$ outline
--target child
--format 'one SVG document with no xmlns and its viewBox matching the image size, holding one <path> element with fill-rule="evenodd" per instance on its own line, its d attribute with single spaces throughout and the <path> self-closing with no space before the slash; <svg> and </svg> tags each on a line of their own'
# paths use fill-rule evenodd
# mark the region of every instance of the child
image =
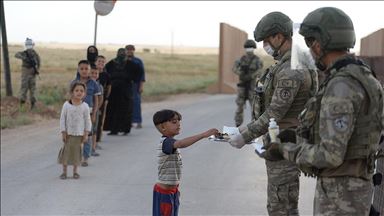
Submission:
<svg viewBox="0 0 384 216">
<path fill-rule="evenodd" d="M 86 93 L 86 85 L 80 82 L 76 82 L 72 84 L 70 89 L 71 99 L 65 102 L 62 108 L 60 120 L 60 128 L 62 135 L 62 139 L 64 143 L 64 146 L 61 150 L 59 155 L 58 162 L 63 165 L 63 172 L 60 176 L 61 179 L 67 179 L 67 165 L 73 165 L 73 178 L 77 180 L 80 176 L 77 171 L 77 168 L 81 161 L 82 156 L 81 153 L 81 146 L 88 138 L 88 134 L 91 129 L 91 122 L 88 105 L 82 101 Z"/>
<path fill-rule="evenodd" d="M 182 163 L 179 148 L 185 148 L 193 144 L 202 139 L 219 133 L 217 129 L 210 129 L 202 133 L 176 141 L 173 137 L 179 134 L 180 128 L 181 115 L 177 112 L 172 110 L 162 110 L 155 113 L 153 117 L 153 121 L 159 132 L 163 135 L 158 146 L 158 180 L 154 187 L 153 198 L 153 216 L 167 215 L 178 216 L 179 198 L 180 194 L 178 190 L 178 186 L 180 182 Z"/>
<path fill-rule="evenodd" d="M 86 60 L 80 60 L 78 64 L 78 69 L 79 77 L 78 77 L 71 83 L 77 82 L 81 82 L 85 84 L 87 89 L 86 94 L 86 95 L 83 101 L 88 104 L 90 111 L 91 118 L 92 124 L 95 124 L 96 120 L 96 112 L 92 112 L 94 107 L 97 111 L 98 103 L 98 95 L 101 94 L 99 86 L 94 80 L 90 79 L 89 75 L 90 71 L 90 63 Z M 90 157 L 91 153 L 91 147 L 89 139 L 85 144 L 84 142 L 83 151 L 83 162 L 80 164 L 85 167 L 88 166 L 88 158 Z"/>
<path fill-rule="evenodd" d="M 91 155 L 94 156 L 99 156 L 100 154 L 96 152 L 97 140 L 96 141 L 98 130 L 97 132 L 98 128 L 97 127 L 98 125 L 100 113 L 100 106 L 102 105 L 100 102 L 98 108 L 94 107 L 93 112 L 96 112 L 96 118 L 95 122 L 92 126 L 92 150 Z M 101 92 L 98 96 L 98 102 L 103 101 L 103 88 L 99 82 L 97 81 L 99 77 L 99 72 L 96 66 L 97 65 L 91 65 L 91 67 L 90 78 L 93 80 L 98 84 L 101 91 Z"/>
<path fill-rule="evenodd" d="M 111 91 L 111 83 L 110 76 L 107 72 L 105 68 L 105 65 L 106 59 L 104 56 L 100 55 L 97 57 L 96 64 L 97 68 L 99 71 L 99 76 L 98 81 L 101 85 L 103 88 L 104 94 L 103 101 L 99 101 L 101 105 L 100 108 L 100 118 L 98 124 L 96 141 L 98 142 L 101 140 L 105 116 L 106 111 L 106 107 L 108 103 L 108 99 Z M 97 149 L 101 149 L 100 145 L 98 143 L 96 146 Z"/>
</svg>

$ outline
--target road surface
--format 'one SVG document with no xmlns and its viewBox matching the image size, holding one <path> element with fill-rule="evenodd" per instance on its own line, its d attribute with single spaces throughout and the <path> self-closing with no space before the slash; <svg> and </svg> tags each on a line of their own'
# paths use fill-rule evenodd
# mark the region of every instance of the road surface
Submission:
<svg viewBox="0 0 384 216">
<path fill-rule="evenodd" d="M 209 95 L 203 94 L 172 97 L 163 102 L 143 103 L 143 129 L 133 129 L 128 136 L 108 136 L 104 134 L 101 144 L 104 150 L 99 150 L 101 156 L 90 158 L 89 167 L 80 167 L 79 172 L 81 176 L 79 180 L 71 179 L 63 180 L 59 179 L 62 169 L 56 162 L 58 151 L 62 144 L 59 131 L 59 120 L 42 121 L 36 124 L 13 129 L 1 130 L 1 215 L 151 215 L 152 201 L 152 191 L 157 175 L 156 147 L 161 136 L 152 124 L 152 116 L 158 110 L 165 108 L 175 109 L 182 114 L 182 131 L 176 138 L 183 138 L 195 134 L 212 127 L 222 129 L 223 125 L 234 126 L 235 95 Z M 180 186 L 181 196 L 180 215 L 267 215 L 266 206 L 266 174 L 264 161 L 255 154 L 251 145 L 238 150 L 226 143 L 214 142 L 204 139 L 188 148 L 181 150 L 183 161 L 183 178 Z M 315 179 L 301 177 L 300 206 L 300 215 L 312 215 Z M 250 118 L 248 105 L 246 111 L 246 119 Z M 72 177 L 72 171 L 70 166 L 68 172 Z"/>
</svg>

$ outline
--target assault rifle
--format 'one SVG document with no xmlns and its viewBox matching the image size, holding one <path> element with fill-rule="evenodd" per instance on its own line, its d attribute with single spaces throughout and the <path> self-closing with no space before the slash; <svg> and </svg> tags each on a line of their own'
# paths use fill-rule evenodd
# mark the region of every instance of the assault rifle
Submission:
<svg viewBox="0 0 384 216">
<path fill-rule="evenodd" d="M 28 52 L 29 51 L 25 51 L 28 61 L 28 62 L 32 67 L 34 70 L 34 75 L 39 75 L 39 70 L 38 72 L 36 65 L 37 67 L 37 64 L 34 58 L 32 58 Z"/>
</svg>

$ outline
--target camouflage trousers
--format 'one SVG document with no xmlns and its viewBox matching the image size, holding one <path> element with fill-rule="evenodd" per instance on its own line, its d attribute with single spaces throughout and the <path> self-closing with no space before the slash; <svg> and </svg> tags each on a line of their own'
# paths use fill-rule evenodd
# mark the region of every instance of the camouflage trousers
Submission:
<svg viewBox="0 0 384 216">
<path fill-rule="evenodd" d="M 346 216 L 368 216 L 371 204 L 373 191 L 373 184 L 371 180 L 370 181 L 364 180 L 360 178 L 350 177 L 335 177 L 331 178 L 323 177 L 319 177 L 316 184 L 316 187 L 314 203 L 314 215 L 331 216 L 331 215 Z"/>
<path fill-rule="evenodd" d="M 21 82 L 20 95 L 20 101 L 22 102 L 26 102 L 28 90 L 29 90 L 30 96 L 30 101 L 31 103 L 35 103 L 36 102 L 36 98 L 35 94 L 36 90 L 36 77 L 34 74 L 34 70 L 31 68 L 27 68 L 23 67 L 22 70 Z"/>
<path fill-rule="evenodd" d="M 298 205 L 299 193 L 299 180 L 300 172 L 295 163 L 286 160 L 276 161 L 270 161 L 266 160 L 267 174 L 268 179 L 267 204 L 267 208 L 269 216 L 294 216 L 299 215 Z"/>
<path fill-rule="evenodd" d="M 252 112 L 252 108 L 254 96 L 253 96 L 254 94 L 251 88 L 247 91 L 246 88 L 242 87 L 238 87 L 238 89 L 236 101 L 237 108 L 235 114 L 235 122 L 236 126 L 240 126 L 243 122 L 244 114 L 243 114 L 246 103 L 247 99 L 248 100 L 251 108 L 251 112 Z"/>
</svg>

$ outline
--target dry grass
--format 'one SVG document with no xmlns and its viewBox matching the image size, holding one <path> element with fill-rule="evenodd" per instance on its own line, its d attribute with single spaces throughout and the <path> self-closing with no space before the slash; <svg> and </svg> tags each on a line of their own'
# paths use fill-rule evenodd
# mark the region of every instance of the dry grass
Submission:
<svg viewBox="0 0 384 216">
<path fill-rule="evenodd" d="M 146 74 L 146 81 L 143 96 L 143 102 L 153 100 L 163 100 L 166 95 L 185 93 L 191 93 L 204 92 L 206 87 L 217 81 L 218 61 L 218 48 L 174 47 L 172 55 L 169 47 L 140 45 L 136 45 L 136 55 L 144 61 Z M 78 44 L 36 43 L 38 44 L 35 48 L 41 58 L 40 78 L 37 82 L 37 96 L 39 105 L 39 109 L 35 110 L 34 114 L 44 113 L 54 111 L 59 112 L 62 104 L 66 97 L 69 84 L 75 77 L 78 61 L 86 58 L 86 50 L 89 45 L 83 44 Z M 18 103 L 14 101 L 19 94 L 21 71 L 21 61 L 14 57 L 15 53 L 25 48 L 20 44 L 10 44 L 9 49 L 11 75 L 14 99 L 10 100 L 5 97 L 5 86 L 4 79 L 1 79 L 1 106 L 5 108 L 7 101 L 13 101 L 14 108 L 2 110 L 1 114 L 2 122 L 1 127 L 3 128 L 16 126 L 20 124 L 27 124 L 36 120 L 35 116 L 30 117 L 27 111 L 18 109 Z M 103 55 L 109 60 L 115 57 L 117 49 L 125 45 L 106 44 L 108 45 L 98 45 L 99 50 L 99 54 Z M 263 58 L 265 67 L 273 63 L 270 58 Z M 1 70 L 1 77 L 4 77 L 3 70 Z"/>
</svg>

